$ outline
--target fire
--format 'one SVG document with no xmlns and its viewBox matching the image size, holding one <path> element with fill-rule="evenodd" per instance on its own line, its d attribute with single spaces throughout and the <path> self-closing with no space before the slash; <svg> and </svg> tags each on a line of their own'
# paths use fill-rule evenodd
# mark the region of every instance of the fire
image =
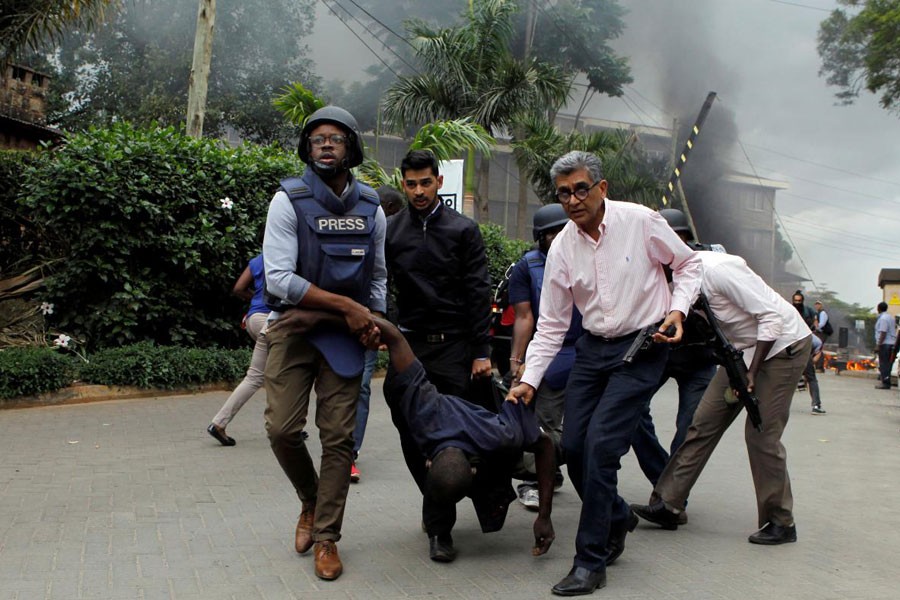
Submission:
<svg viewBox="0 0 900 600">
<path fill-rule="evenodd" d="M 847 362 L 846 370 L 860 371 L 864 371 L 874 369 L 877 367 L 876 361 L 869 359 L 862 359 L 858 360 L 851 360 Z"/>
</svg>

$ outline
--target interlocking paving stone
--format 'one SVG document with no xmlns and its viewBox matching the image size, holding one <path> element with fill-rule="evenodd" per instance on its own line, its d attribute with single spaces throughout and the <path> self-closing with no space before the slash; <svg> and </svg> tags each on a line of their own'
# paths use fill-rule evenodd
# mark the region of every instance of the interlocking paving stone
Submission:
<svg viewBox="0 0 900 600">
<path fill-rule="evenodd" d="M 449 566 L 428 561 L 427 541 L 420 528 L 421 498 L 405 467 L 378 380 L 374 382 L 369 426 L 359 463 L 363 482 L 351 486 L 340 549 L 346 573 L 334 583 L 315 578 L 311 553 L 300 557 L 293 549 L 293 531 L 300 505 L 271 453 L 263 426 L 264 392 L 252 399 L 227 429 L 239 444 L 222 448 L 204 429 L 227 396 L 224 392 L 0 411 L 0 600 L 104 598 L 112 600 L 191 599 L 510 599 L 550 598 L 550 587 L 570 570 L 580 503 L 568 481 L 555 497 L 553 517 L 557 538 L 548 556 L 530 557 L 532 514 L 513 503 L 503 532 L 482 535 L 470 505 L 462 502 L 454 535 L 460 558 Z M 819 376 L 826 416 L 810 416 L 808 393 L 797 393 L 784 438 L 793 485 L 799 542 L 772 548 L 749 545 L 745 538 L 756 529 L 755 502 L 741 426 L 730 428 L 690 496 L 690 524 L 670 533 L 644 522 L 627 538 L 625 554 L 608 570 L 608 585 L 592 597 L 621 599 L 702 600 L 786 599 L 805 600 L 897 600 L 900 576 L 895 561 L 900 539 L 900 399 L 897 393 L 875 390 L 871 381 L 828 374 Z M 670 382 L 652 403 L 655 424 L 665 446 L 671 438 L 677 388 Z M 629 502 L 645 502 L 651 489 L 629 454 L 619 475 L 619 491 Z M 318 453 L 317 434 L 311 424 L 310 452 Z"/>
</svg>

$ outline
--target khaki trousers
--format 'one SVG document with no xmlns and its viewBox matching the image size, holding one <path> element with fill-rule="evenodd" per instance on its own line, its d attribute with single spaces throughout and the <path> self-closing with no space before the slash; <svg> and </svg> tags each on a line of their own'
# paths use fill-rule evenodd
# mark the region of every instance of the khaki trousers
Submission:
<svg viewBox="0 0 900 600">
<path fill-rule="evenodd" d="M 793 526 L 793 500 L 786 462 L 786 450 L 780 441 L 789 417 L 791 400 L 798 381 L 809 359 L 811 348 L 811 338 L 807 337 L 764 362 L 756 378 L 755 385 L 764 432 L 757 432 L 747 418 L 745 424 L 745 440 L 756 493 L 758 510 L 758 527 L 763 527 L 768 522 L 783 526 Z M 670 459 L 655 488 L 655 493 L 671 506 L 680 509 L 684 508 L 687 497 L 723 434 L 741 412 L 741 404 L 726 404 L 724 396 L 729 384 L 725 369 L 720 367 L 703 395 L 683 444 Z"/>
<path fill-rule="evenodd" d="M 344 379 L 335 374 L 321 355 L 301 334 L 287 335 L 277 331 L 268 335 L 269 352 L 265 370 L 267 405 L 265 412 L 266 427 L 272 450 L 303 503 L 314 502 L 316 506 L 312 535 L 314 541 L 339 540 L 348 491 L 357 401 L 361 378 Z M 314 385 L 316 394 L 316 421 L 322 449 L 320 471 L 318 475 L 302 436 L 307 420 L 310 393 Z"/>
</svg>

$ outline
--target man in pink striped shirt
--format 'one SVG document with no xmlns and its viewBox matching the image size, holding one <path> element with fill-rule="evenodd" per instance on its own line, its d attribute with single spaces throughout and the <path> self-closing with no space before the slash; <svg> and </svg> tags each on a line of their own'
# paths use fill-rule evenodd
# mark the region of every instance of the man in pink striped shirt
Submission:
<svg viewBox="0 0 900 600">
<path fill-rule="evenodd" d="M 608 184 L 603 178 L 600 160 L 592 154 L 575 150 L 556 160 L 550 171 L 560 200 L 571 220 L 554 241 L 547 258 L 537 331 L 527 351 L 525 369 L 519 382 L 508 396 L 529 403 L 550 362 L 562 345 L 575 306 L 582 312 L 585 333 L 576 344 L 576 357 L 567 386 L 562 445 L 566 453 L 570 477 L 583 503 L 576 541 L 576 554 L 571 572 L 551 590 L 554 594 L 567 596 L 589 594 L 606 584 L 606 567 L 622 554 L 626 533 L 634 529 L 638 519 L 617 492 L 617 476 L 621 456 L 628 452 L 635 428 L 658 383 L 666 363 L 668 347 L 665 343 L 654 344 L 628 365 L 622 360 L 641 328 L 659 324 L 653 341 L 675 343 L 681 340 L 683 319 L 698 293 L 702 269 L 694 252 L 685 245 L 659 214 L 642 205 L 606 199 Z M 672 267 L 674 288 L 670 293 L 663 268 L 666 264 Z M 672 325 L 675 335 L 664 335 Z"/>
</svg>

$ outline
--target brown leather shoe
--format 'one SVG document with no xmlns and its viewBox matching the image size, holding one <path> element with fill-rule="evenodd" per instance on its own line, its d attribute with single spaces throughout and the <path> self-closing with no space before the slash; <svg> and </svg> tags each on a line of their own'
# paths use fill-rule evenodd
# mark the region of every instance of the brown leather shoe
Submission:
<svg viewBox="0 0 900 600">
<path fill-rule="evenodd" d="M 313 545 L 313 541 L 311 536 L 314 519 L 315 504 L 304 505 L 296 527 L 295 538 L 295 548 L 298 553 L 306 553 Z"/>
<path fill-rule="evenodd" d="M 325 580 L 335 580 L 342 574 L 342 564 L 334 541 L 328 540 L 323 540 L 315 544 L 314 554 L 315 558 L 315 573 L 318 578 Z"/>
</svg>

